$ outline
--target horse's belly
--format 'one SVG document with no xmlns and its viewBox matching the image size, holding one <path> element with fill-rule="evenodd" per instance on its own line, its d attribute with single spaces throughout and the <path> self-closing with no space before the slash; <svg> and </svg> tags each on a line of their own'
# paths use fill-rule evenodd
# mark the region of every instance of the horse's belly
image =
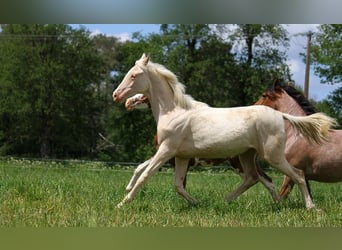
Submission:
<svg viewBox="0 0 342 250">
<path fill-rule="evenodd" d="M 189 149 L 183 150 L 179 150 L 176 155 L 176 157 L 185 158 L 191 158 L 195 157 L 200 158 L 210 158 L 208 159 L 217 158 L 222 158 L 233 157 L 241 154 L 246 151 L 247 151 L 248 148 L 238 148 L 240 149 L 234 148 L 230 149 L 226 148 L 222 149 L 217 149 L 208 148 L 204 149 L 197 149 L 187 150 Z"/>
<path fill-rule="evenodd" d="M 341 161 L 337 162 L 331 161 L 326 161 L 321 164 L 317 163 L 305 169 L 305 173 L 306 179 L 310 180 L 314 180 L 320 182 L 338 182 L 342 181 L 342 163 Z"/>
<path fill-rule="evenodd" d="M 198 140 L 185 140 L 180 146 L 177 151 L 177 155 L 176 156 L 184 158 L 198 157 L 207 158 L 221 158 L 232 157 L 240 154 L 248 150 L 252 146 L 248 142 L 241 140 L 232 140 L 234 141 L 228 139 L 224 141 L 222 140 L 216 140 L 213 137 L 211 142 L 207 142 Z"/>
</svg>

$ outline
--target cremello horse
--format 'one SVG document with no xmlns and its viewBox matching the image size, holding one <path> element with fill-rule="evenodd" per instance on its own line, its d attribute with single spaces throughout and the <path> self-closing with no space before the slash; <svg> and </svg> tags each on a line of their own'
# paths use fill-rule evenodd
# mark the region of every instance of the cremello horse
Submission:
<svg viewBox="0 0 342 250">
<path fill-rule="evenodd" d="M 319 113 L 304 117 L 298 117 L 282 113 L 265 106 L 254 106 L 234 108 L 214 108 L 206 107 L 193 109 L 191 104 L 185 96 L 184 86 L 178 82 L 177 77 L 163 66 L 150 62 L 149 57 L 143 54 L 140 60 L 136 61 L 135 65 L 129 70 L 121 83 L 113 93 L 114 102 L 122 102 L 127 98 L 138 93 L 142 93 L 149 99 L 152 111 L 157 124 L 157 129 L 159 149 L 150 162 L 148 166 L 139 177 L 134 186 L 118 205 L 118 207 L 132 200 L 139 189 L 166 161 L 175 156 L 176 161 L 175 170 L 175 183 L 176 191 L 189 202 L 194 203 L 198 202 L 186 192 L 182 184 L 187 168 L 188 160 L 193 157 L 216 158 L 223 158 L 238 155 L 244 171 L 244 182 L 234 191 L 226 199 L 230 202 L 256 183 L 261 178 L 256 169 L 255 160 L 257 153 L 273 166 L 292 178 L 298 184 L 302 194 L 306 208 L 310 209 L 314 207 L 307 188 L 303 172 L 290 166 L 285 157 L 284 153 L 286 137 L 284 119 L 290 122 L 303 135 L 317 143 L 323 143 L 330 128 L 335 121 L 331 118 Z"/>
<path fill-rule="evenodd" d="M 229 157 L 227 158 L 217 158 L 219 159 L 211 158 L 190 158 L 187 169 L 187 172 L 190 166 L 206 165 L 207 166 L 215 166 L 224 162 L 228 160 L 236 173 L 243 177 L 243 171 L 240 163 L 238 157 L 231 158 Z M 132 111 L 136 109 L 150 109 L 151 107 L 150 103 L 148 99 L 145 95 L 141 94 L 137 94 L 133 96 L 126 99 L 125 106 L 128 111 Z M 130 191 L 134 185 L 136 181 L 140 175 L 149 164 L 152 158 L 137 166 L 129 183 L 126 188 L 126 191 Z M 272 180 L 260 167 L 257 163 L 257 169 L 258 173 L 264 177 L 260 181 L 269 189 L 271 193 L 273 198 L 278 201 L 277 195 L 272 193 L 275 189 Z M 202 102 L 195 101 L 191 97 L 187 96 L 187 98 L 191 98 L 188 100 L 193 102 L 193 108 L 197 108 L 208 107 L 208 105 Z M 157 139 L 157 135 L 154 136 L 154 140 L 157 150 L 159 146 Z M 183 187 L 186 187 L 187 174 L 183 181 Z M 175 164 L 174 158 L 168 161 L 174 166 Z"/>
</svg>

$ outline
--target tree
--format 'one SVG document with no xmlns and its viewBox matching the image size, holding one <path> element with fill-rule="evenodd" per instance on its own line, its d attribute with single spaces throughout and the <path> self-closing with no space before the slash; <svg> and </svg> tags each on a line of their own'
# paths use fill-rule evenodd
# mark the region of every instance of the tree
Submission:
<svg viewBox="0 0 342 250">
<path fill-rule="evenodd" d="M 286 54 L 284 49 L 289 46 L 288 41 L 288 32 L 280 25 L 250 24 L 241 24 L 233 27 L 225 25 L 219 25 L 216 27 L 221 36 L 225 36 L 234 44 L 233 49 L 239 68 L 236 73 L 239 77 L 230 88 L 236 98 L 235 106 L 242 105 L 249 105 L 253 103 L 265 89 L 276 79 L 282 78 L 290 81 L 290 75 L 289 68 L 286 63 Z"/>
<path fill-rule="evenodd" d="M 321 79 L 321 83 L 327 83 L 334 84 L 342 82 L 342 24 L 324 24 L 319 26 L 319 32 L 314 35 L 313 44 L 311 48 L 312 54 L 312 61 L 314 66 L 315 72 Z"/>
<path fill-rule="evenodd" d="M 342 125 L 342 87 L 340 87 L 329 94 L 327 98 L 321 102 L 320 101 L 317 105 L 319 110 L 322 112 L 326 113 L 331 116 L 336 118 L 339 124 L 340 129 Z"/>
<path fill-rule="evenodd" d="M 2 30 L 0 36 L 0 116 L 1 122 L 0 126 L 3 153 L 39 155 L 43 157 L 56 156 L 80 156 L 90 154 L 96 146 L 99 126 L 98 118 L 101 110 L 95 99 L 97 87 L 103 74 L 104 62 L 95 48 L 93 42 L 89 37 L 89 33 L 83 29 L 75 30 L 67 25 L 1 25 Z"/>
<path fill-rule="evenodd" d="M 231 44 L 224 41 L 214 33 L 211 26 L 202 24 L 190 25 L 181 25 L 161 25 L 161 32 L 165 39 L 164 49 L 168 52 L 167 61 L 170 69 L 177 74 L 179 80 L 185 84 L 187 88 L 187 92 L 192 95 L 195 99 L 205 102 L 213 106 L 230 106 L 230 100 L 235 97 L 230 96 L 229 87 L 234 77 L 233 72 L 236 64 L 231 53 Z"/>
</svg>

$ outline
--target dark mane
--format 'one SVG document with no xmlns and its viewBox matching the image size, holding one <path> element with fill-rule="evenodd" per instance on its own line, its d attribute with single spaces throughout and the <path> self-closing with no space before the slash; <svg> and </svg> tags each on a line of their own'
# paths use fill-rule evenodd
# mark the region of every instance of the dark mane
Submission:
<svg viewBox="0 0 342 250">
<path fill-rule="evenodd" d="M 306 99 L 302 93 L 293 87 L 289 85 L 287 85 L 282 87 L 286 92 L 286 93 L 294 99 L 302 108 L 306 114 L 306 115 L 310 115 L 317 112 L 314 106 L 310 103 L 308 99 Z"/>
<path fill-rule="evenodd" d="M 306 115 L 310 115 L 317 112 L 315 108 L 304 96 L 300 91 L 290 85 L 282 83 L 275 87 L 276 86 L 273 86 L 271 91 L 278 92 L 279 92 L 279 88 L 283 89 L 286 93 L 294 99 L 301 107 L 304 111 Z"/>
</svg>

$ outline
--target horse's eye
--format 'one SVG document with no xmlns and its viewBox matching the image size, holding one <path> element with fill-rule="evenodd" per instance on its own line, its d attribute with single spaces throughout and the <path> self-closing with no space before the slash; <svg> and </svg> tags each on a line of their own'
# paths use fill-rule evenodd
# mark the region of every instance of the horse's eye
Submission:
<svg viewBox="0 0 342 250">
<path fill-rule="evenodd" d="M 131 78 L 134 79 L 135 79 L 136 76 L 135 75 L 131 75 Z"/>
</svg>

